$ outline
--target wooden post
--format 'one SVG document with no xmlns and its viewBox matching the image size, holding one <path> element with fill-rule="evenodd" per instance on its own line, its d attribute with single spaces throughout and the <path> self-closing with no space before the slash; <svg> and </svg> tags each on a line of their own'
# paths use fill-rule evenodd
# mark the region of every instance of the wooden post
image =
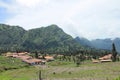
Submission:
<svg viewBox="0 0 120 80">
<path fill-rule="evenodd" d="M 42 80 L 41 69 L 39 72 L 39 80 Z"/>
</svg>

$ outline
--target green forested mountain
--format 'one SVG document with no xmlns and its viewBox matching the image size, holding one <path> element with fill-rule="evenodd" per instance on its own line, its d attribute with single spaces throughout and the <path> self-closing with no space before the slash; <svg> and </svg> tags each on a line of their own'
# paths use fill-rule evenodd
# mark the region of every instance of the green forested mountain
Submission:
<svg viewBox="0 0 120 80">
<path fill-rule="evenodd" d="M 45 27 L 33 29 L 27 31 L 22 28 L 18 26 L 11 26 L 3 24 L 0 24 L 0 49 L 3 50 L 15 51 L 20 50 L 25 50 L 34 51 L 38 50 L 36 51 L 52 52 L 50 53 L 55 52 L 66 52 L 72 50 L 77 50 L 81 48 L 81 47 L 71 36 L 67 34 L 61 29 L 56 25 L 52 25 Z"/>
<path fill-rule="evenodd" d="M 56 25 L 51 25 L 47 27 L 38 28 L 36 29 L 32 29 L 28 31 L 27 31 L 23 37 L 23 41 L 24 39 L 22 46 L 26 48 L 27 49 L 35 49 L 44 51 L 55 52 L 64 52 L 68 51 L 73 48 L 75 47 L 75 48 L 79 47 L 80 49 L 80 47 L 74 40 L 71 36 L 67 34 L 61 29 Z"/>
<path fill-rule="evenodd" d="M 13 50 L 18 47 L 20 47 L 21 41 L 22 43 L 22 38 L 26 31 L 22 28 L 18 26 L 11 26 L 3 24 L 0 24 L 0 50 Z"/>
</svg>

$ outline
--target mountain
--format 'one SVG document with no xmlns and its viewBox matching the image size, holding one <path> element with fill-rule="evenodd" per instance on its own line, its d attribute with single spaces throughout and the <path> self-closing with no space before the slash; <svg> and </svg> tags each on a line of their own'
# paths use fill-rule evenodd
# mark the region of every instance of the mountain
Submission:
<svg viewBox="0 0 120 80">
<path fill-rule="evenodd" d="M 92 47 L 92 46 L 91 42 L 87 39 L 82 37 L 77 37 L 74 39 L 82 45 L 88 47 Z"/>
<path fill-rule="evenodd" d="M 91 43 L 93 46 L 94 47 L 99 49 L 103 49 L 110 50 L 112 49 L 112 40 L 108 38 L 109 39 L 96 39 L 91 41 Z"/>
<path fill-rule="evenodd" d="M 18 44 L 21 44 L 22 40 L 22 38 L 24 34 L 26 31 L 22 28 L 18 26 L 13 26 L 2 24 L 0 24 L 0 49 L 4 49 L 11 50 L 9 49 L 13 50 L 11 49 L 16 48 L 21 45 Z"/>
<path fill-rule="evenodd" d="M 112 44 L 114 41 L 116 48 L 116 49 L 119 53 L 120 51 L 120 38 L 116 38 L 113 40 L 109 38 L 103 39 L 95 39 L 90 41 L 90 40 L 83 38 L 75 37 L 77 38 L 75 38 L 77 42 L 78 42 L 82 45 L 84 46 L 88 46 L 94 48 L 99 49 L 112 50 Z"/>
<path fill-rule="evenodd" d="M 94 47 L 99 49 L 103 49 L 112 50 L 112 44 L 114 41 L 114 43 L 116 47 L 116 49 L 119 53 L 120 51 L 120 38 L 116 38 L 112 40 L 113 39 L 108 38 L 106 39 L 100 39 L 92 40 L 91 42 L 93 46 Z"/>
<path fill-rule="evenodd" d="M 24 42 L 23 42 L 22 46 L 26 48 L 26 49 L 30 48 L 28 49 L 36 49 L 46 51 L 46 50 L 50 52 L 52 51 L 55 52 L 60 52 L 69 51 L 71 49 L 76 48 L 81 46 L 79 45 L 78 44 L 71 36 L 67 34 L 60 28 L 56 25 L 50 25 L 50 26 L 34 29 L 30 29 L 32 30 L 27 31 L 23 37 Z"/>
<path fill-rule="evenodd" d="M 81 47 L 71 36 L 67 34 L 60 28 L 56 25 L 52 25 L 45 27 L 33 29 L 27 31 L 22 28 L 18 26 L 11 26 L 3 24 L 0 24 L 0 49 L 7 50 L 15 51 L 16 50 L 22 50 L 37 51 L 35 50 L 39 51 L 50 52 L 50 53 L 55 52 L 66 52 L 73 49 L 76 50 L 74 49 L 79 49 Z"/>
<path fill-rule="evenodd" d="M 45 27 L 38 28 L 29 30 L 25 30 L 21 27 L 17 26 L 12 26 L 4 24 L 0 24 L 0 51 L 32 51 L 40 51 L 52 53 L 54 52 L 58 53 L 61 52 L 78 51 L 81 49 L 85 49 L 86 46 L 87 47 L 91 48 L 102 49 L 111 50 L 112 46 L 112 42 L 114 42 L 116 47 L 117 51 L 120 52 L 120 38 L 116 38 L 113 40 L 112 40 L 109 38 L 103 39 L 99 39 L 91 40 L 91 41 L 85 38 L 76 37 L 74 40 L 70 35 L 66 34 L 63 30 L 56 25 L 52 25 Z M 84 45 L 85 47 L 83 47 Z"/>
</svg>

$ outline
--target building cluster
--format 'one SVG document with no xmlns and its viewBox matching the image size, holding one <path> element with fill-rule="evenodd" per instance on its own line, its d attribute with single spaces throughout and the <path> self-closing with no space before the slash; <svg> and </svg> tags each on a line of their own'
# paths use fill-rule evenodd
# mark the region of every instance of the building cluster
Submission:
<svg viewBox="0 0 120 80">
<path fill-rule="evenodd" d="M 26 52 L 16 53 L 12 53 L 8 52 L 8 54 L 7 52 L 5 56 L 8 57 L 17 58 L 30 65 L 36 65 L 41 64 L 42 65 L 46 63 L 48 61 L 54 60 L 55 59 L 51 56 L 45 56 L 45 58 L 43 60 L 42 58 L 38 59 L 34 58 L 31 56 L 30 57 L 30 53 Z"/>
</svg>

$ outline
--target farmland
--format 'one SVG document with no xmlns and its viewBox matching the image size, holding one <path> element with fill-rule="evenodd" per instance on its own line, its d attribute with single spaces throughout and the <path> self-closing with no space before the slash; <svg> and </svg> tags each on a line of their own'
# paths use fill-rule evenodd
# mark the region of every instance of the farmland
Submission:
<svg viewBox="0 0 120 80">
<path fill-rule="evenodd" d="M 10 65 L 8 66 L 10 67 L 14 65 L 14 67 L 18 67 L 16 69 L 7 70 L 0 72 L 0 80 L 38 80 L 38 73 L 40 69 L 42 72 L 42 76 L 43 80 L 120 80 L 115 78 L 119 78 L 120 70 L 120 62 L 115 62 L 99 63 L 93 63 L 90 61 L 86 61 L 82 63 L 79 67 L 76 67 L 76 64 L 72 62 L 65 61 L 61 61 L 57 60 L 51 62 L 47 62 L 47 64 L 45 65 L 40 65 L 25 67 L 27 66 L 23 63 L 19 62 L 19 59 L 18 61 L 17 59 L 18 62 L 14 62 L 14 64 L 10 64 L 6 62 L 5 61 L 4 66 L 6 65 Z M 18 64 L 24 65 L 23 66 L 19 67 L 18 68 L 19 65 Z M 0 59 L 4 60 L 3 59 L 3 57 L 0 57 Z M 2 63 L 0 66 L 3 65 Z M 5 57 L 4 59 L 6 59 Z"/>
<path fill-rule="evenodd" d="M 11 58 L 0 56 L 0 72 L 3 72 L 9 70 L 18 69 L 24 67 L 30 67 L 28 65 L 24 63 L 20 60 L 19 59 Z"/>
</svg>

